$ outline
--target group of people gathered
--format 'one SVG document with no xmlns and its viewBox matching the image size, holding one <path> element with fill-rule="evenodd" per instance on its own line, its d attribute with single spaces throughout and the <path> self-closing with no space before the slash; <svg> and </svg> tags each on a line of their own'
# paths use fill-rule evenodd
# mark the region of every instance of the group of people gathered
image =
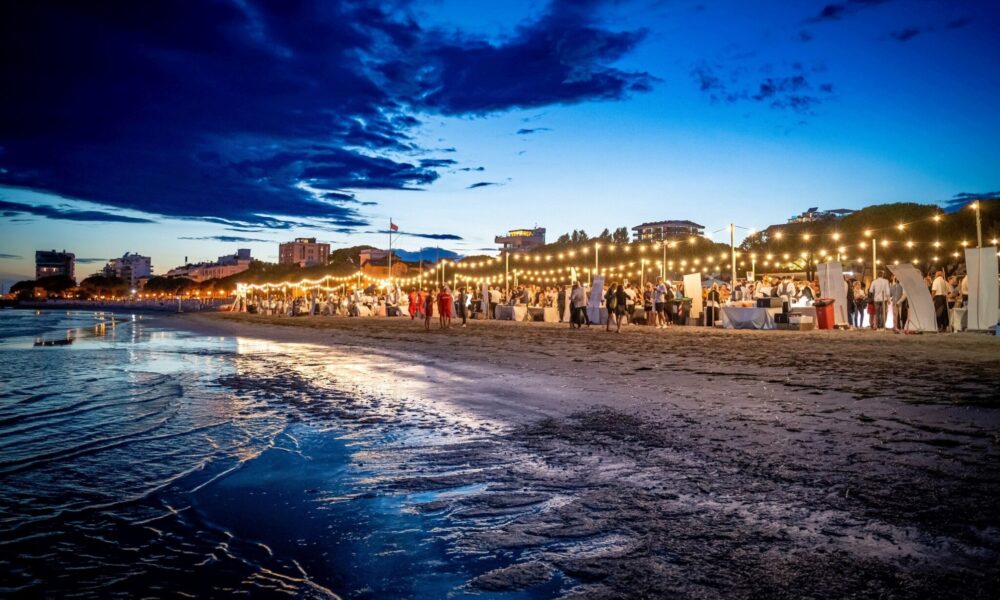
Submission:
<svg viewBox="0 0 1000 600">
<path fill-rule="evenodd" d="M 571 285 L 553 286 L 518 285 L 511 288 L 490 285 L 484 292 L 478 287 L 459 286 L 455 294 L 447 284 L 429 290 L 413 288 L 406 292 L 396 289 L 379 294 L 374 288 L 341 293 L 319 293 L 291 298 L 283 294 L 267 294 L 246 299 L 246 311 L 269 315 L 333 315 L 362 316 L 374 314 L 406 315 L 423 321 L 426 330 L 436 315 L 441 329 L 449 329 L 453 318 L 461 319 L 462 328 L 473 318 L 495 319 L 500 305 L 555 308 L 559 323 L 567 323 L 573 328 L 591 327 L 593 318 L 588 310 L 592 291 L 588 285 L 575 280 Z M 606 330 L 620 331 L 621 326 L 640 323 L 661 328 L 686 323 L 692 302 L 683 284 L 659 278 L 637 286 L 627 280 L 612 281 L 601 289 L 600 307 L 607 310 Z M 897 278 L 881 271 L 866 285 L 859 279 L 845 277 L 845 302 L 850 328 L 886 329 L 890 307 L 893 315 L 892 329 L 905 329 L 909 310 L 908 298 Z M 817 283 L 803 279 L 766 276 L 759 281 L 738 281 L 734 288 L 721 281 L 691 292 L 702 294 L 703 324 L 712 327 L 719 321 L 721 308 L 731 301 L 752 301 L 763 298 L 780 298 L 791 306 L 810 306 L 819 295 Z M 968 278 L 946 277 L 941 270 L 925 280 L 934 302 L 938 328 L 943 331 L 949 327 L 949 314 L 953 308 L 964 306 L 968 300 Z"/>
</svg>

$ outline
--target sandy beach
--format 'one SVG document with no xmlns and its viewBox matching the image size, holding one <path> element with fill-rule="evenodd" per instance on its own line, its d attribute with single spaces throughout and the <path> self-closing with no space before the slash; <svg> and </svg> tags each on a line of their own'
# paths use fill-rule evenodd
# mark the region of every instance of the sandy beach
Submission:
<svg viewBox="0 0 1000 600">
<path fill-rule="evenodd" d="M 1000 583 L 1000 403 L 1000 339 L 975 334 L 906 336 L 883 332 L 762 332 L 675 328 L 661 331 L 635 326 L 614 335 L 597 328 L 572 332 L 566 325 L 481 322 L 443 332 L 406 319 L 281 318 L 221 313 L 181 316 L 179 325 L 200 331 L 314 347 L 319 362 L 326 355 L 349 366 L 352 355 L 383 366 L 370 372 L 371 385 L 406 395 L 419 382 L 424 401 L 496 427 L 475 440 L 437 448 L 432 458 L 384 459 L 395 473 L 392 486 L 417 490 L 472 485 L 485 491 L 431 502 L 418 509 L 469 521 L 471 533 L 453 541 L 456 547 L 485 554 L 518 551 L 516 564 L 484 574 L 469 584 L 478 589 L 502 591 L 529 588 L 559 576 L 579 583 L 569 588 L 572 597 L 757 597 L 884 596 L 991 597 Z M 423 477 L 429 461 L 434 462 L 435 477 Z"/>
</svg>

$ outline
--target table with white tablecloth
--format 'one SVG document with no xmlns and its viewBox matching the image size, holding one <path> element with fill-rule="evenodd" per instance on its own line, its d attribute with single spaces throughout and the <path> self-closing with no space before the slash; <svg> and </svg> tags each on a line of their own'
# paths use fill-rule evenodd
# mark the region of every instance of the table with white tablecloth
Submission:
<svg viewBox="0 0 1000 600">
<path fill-rule="evenodd" d="M 558 310 L 554 307 L 530 307 L 526 310 L 530 320 L 534 321 L 551 322 L 559 322 Z"/>
<path fill-rule="evenodd" d="M 773 316 L 774 311 L 780 312 L 780 309 L 771 309 L 751 307 L 725 306 L 721 308 L 721 319 L 724 327 L 728 329 L 774 329 L 776 328 Z"/>
<path fill-rule="evenodd" d="M 511 320 L 520 322 L 526 319 L 528 312 L 528 307 L 525 305 L 498 305 L 496 308 L 496 312 L 495 316 L 497 320 Z"/>
</svg>

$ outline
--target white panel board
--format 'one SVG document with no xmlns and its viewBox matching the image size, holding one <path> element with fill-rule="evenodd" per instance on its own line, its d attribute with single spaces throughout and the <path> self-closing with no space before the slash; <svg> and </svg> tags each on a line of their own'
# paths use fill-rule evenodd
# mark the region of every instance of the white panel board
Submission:
<svg viewBox="0 0 1000 600">
<path fill-rule="evenodd" d="M 897 278 L 902 286 L 908 300 L 908 309 L 907 330 L 914 330 L 928 332 L 937 332 L 937 326 L 933 301 L 929 291 L 926 286 L 922 273 L 911 264 L 889 265 L 889 269 Z"/>
</svg>

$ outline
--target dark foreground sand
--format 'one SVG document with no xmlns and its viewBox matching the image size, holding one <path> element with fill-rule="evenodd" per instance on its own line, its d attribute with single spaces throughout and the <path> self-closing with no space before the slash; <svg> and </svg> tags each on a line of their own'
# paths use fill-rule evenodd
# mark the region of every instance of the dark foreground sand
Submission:
<svg viewBox="0 0 1000 600">
<path fill-rule="evenodd" d="M 558 573 L 579 584 L 567 588 L 573 597 L 997 597 L 1000 572 L 1000 339 L 974 334 L 905 336 L 881 332 L 752 332 L 678 328 L 662 331 L 635 326 L 617 335 L 595 329 L 571 332 L 565 325 L 477 322 L 442 333 L 404 319 L 282 318 L 224 313 L 183 317 L 189 328 L 308 345 L 385 358 L 384 378 L 426 378 L 455 409 L 497 422 L 504 433 L 393 464 L 398 486 L 409 490 L 485 483 L 489 492 L 431 503 L 421 508 L 468 520 L 470 534 L 454 542 L 460 552 L 514 552 L 523 557 L 513 566 L 480 577 L 470 585 L 483 590 L 528 589 Z"/>
</svg>

